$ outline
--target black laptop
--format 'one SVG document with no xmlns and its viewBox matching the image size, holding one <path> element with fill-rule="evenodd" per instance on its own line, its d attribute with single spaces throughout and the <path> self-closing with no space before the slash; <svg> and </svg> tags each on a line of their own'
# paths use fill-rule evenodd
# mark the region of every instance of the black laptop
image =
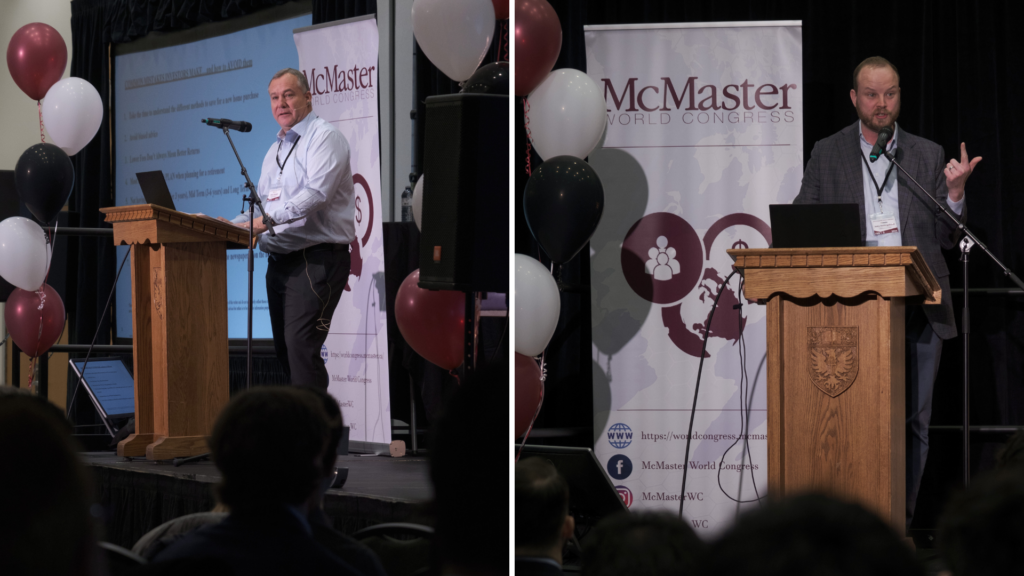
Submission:
<svg viewBox="0 0 1024 576">
<path fill-rule="evenodd" d="M 864 245 L 861 239 L 860 222 L 862 218 L 858 204 L 778 204 L 769 206 L 772 241 L 772 248 L 816 248 L 839 247 L 860 247 Z"/>
<path fill-rule="evenodd" d="M 135 173 L 144 197 L 148 203 L 167 208 L 172 210 L 176 210 L 175 206 L 162 171 L 155 171 Z"/>
</svg>

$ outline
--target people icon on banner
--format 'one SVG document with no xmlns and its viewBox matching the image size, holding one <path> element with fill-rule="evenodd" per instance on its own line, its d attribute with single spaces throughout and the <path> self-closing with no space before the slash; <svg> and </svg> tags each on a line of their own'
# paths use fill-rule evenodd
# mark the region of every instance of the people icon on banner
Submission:
<svg viewBox="0 0 1024 576">
<path fill-rule="evenodd" d="M 675 248 L 668 246 L 668 239 L 664 236 L 659 236 L 656 241 L 657 246 L 649 249 L 648 253 L 649 259 L 646 263 L 645 268 L 646 274 L 653 275 L 654 280 L 665 281 L 671 280 L 673 276 L 680 273 L 681 269 L 680 263 L 675 259 L 676 253 Z"/>
</svg>

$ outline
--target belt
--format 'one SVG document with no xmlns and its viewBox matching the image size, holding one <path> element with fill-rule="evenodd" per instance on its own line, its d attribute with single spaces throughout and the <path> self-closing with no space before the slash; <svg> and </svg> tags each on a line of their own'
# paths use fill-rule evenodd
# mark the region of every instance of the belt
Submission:
<svg viewBox="0 0 1024 576">
<path fill-rule="evenodd" d="M 280 253 L 269 252 L 268 257 L 276 262 L 284 262 L 289 261 L 295 258 L 301 258 L 303 253 L 324 252 L 349 252 L 349 244 L 327 243 L 322 243 L 307 247 L 304 249 L 282 254 Z"/>
</svg>

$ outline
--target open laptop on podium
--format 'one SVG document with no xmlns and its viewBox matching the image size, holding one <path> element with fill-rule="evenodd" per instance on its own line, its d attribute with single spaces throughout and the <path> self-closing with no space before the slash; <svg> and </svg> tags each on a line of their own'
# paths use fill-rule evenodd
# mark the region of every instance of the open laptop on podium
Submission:
<svg viewBox="0 0 1024 576">
<path fill-rule="evenodd" d="M 777 204 L 769 206 L 769 210 L 773 248 L 810 248 L 855 247 L 863 246 L 860 227 L 861 218 L 859 204 Z"/>
<path fill-rule="evenodd" d="M 174 205 L 173 199 L 167 185 L 166 180 L 161 170 L 154 171 L 135 173 L 144 197 L 148 203 L 167 208 L 173 210 L 177 210 Z"/>
</svg>

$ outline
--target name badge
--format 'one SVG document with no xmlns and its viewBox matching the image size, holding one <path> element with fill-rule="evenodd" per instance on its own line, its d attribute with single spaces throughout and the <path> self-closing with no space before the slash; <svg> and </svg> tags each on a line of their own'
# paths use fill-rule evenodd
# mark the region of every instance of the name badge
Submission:
<svg viewBox="0 0 1024 576">
<path fill-rule="evenodd" d="M 279 187 L 275 188 L 271 188 L 268 193 L 267 201 L 274 201 L 279 200 L 282 192 L 282 188 Z"/>
<path fill-rule="evenodd" d="M 874 234 L 876 236 L 893 233 L 898 231 L 898 226 L 896 216 L 888 213 L 875 213 L 870 218 Z"/>
</svg>

